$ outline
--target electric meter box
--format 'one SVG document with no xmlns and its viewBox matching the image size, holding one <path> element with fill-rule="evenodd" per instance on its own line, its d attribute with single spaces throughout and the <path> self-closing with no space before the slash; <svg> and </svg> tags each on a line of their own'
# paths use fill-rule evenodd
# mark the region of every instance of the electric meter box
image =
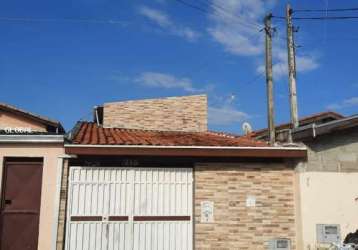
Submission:
<svg viewBox="0 0 358 250">
<path fill-rule="evenodd" d="M 281 238 L 277 238 L 269 241 L 268 250 L 290 250 L 291 248 L 291 243 L 289 239 Z"/>
<path fill-rule="evenodd" d="M 316 225 L 317 237 L 317 242 L 320 243 L 340 243 L 341 241 L 340 225 L 336 224 L 318 224 Z"/>
</svg>

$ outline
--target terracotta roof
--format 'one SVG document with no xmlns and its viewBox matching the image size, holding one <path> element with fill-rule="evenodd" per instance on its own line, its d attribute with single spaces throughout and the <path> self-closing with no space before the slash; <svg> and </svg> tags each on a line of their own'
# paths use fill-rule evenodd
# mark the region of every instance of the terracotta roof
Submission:
<svg viewBox="0 0 358 250">
<path fill-rule="evenodd" d="M 108 128 L 98 127 L 95 123 L 89 122 L 81 122 L 72 137 L 72 144 L 91 145 L 131 145 L 176 146 L 217 146 L 228 147 L 232 146 L 253 147 L 263 147 L 268 146 L 266 142 L 259 141 L 244 137 L 236 136 L 219 132 L 185 132 L 165 131 L 145 130 L 114 128 Z"/>
<path fill-rule="evenodd" d="M 325 111 L 327 112 L 322 112 L 303 117 L 299 119 L 299 123 L 300 127 L 303 126 L 314 123 L 318 123 L 321 124 L 327 122 L 344 118 L 344 116 L 336 112 L 330 111 Z M 263 135 L 267 133 L 267 128 L 263 129 L 262 129 L 254 131 L 250 134 L 251 137 L 255 137 Z M 280 124 L 275 127 L 277 131 L 291 128 L 292 124 L 290 123 L 283 123 L 285 124 Z"/>
</svg>

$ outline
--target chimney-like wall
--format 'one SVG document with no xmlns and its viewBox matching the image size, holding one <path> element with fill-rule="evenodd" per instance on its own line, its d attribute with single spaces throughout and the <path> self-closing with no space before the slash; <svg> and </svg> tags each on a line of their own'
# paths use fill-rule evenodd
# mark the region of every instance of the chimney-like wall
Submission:
<svg viewBox="0 0 358 250">
<path fill-rule="evenodd" d="M 170 131 L 177 131 L 198 132 L 207 131 L 207 95 L 192 95 L 194 96 L 173 97 L 154 99 L 138 100 L 118 102 L 105 103 L 103 107 L 103 127 L 115 127 L 133 129 L 155 130 Z"/>
</svg>

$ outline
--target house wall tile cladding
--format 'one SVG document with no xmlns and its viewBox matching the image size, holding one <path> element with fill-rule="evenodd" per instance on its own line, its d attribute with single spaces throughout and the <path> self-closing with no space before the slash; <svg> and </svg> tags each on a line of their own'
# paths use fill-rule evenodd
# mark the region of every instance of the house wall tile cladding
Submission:
<svg viewBox="0 0 358 250">
<path fill-rule="evenodd" d="M 271 238 L 281 237 L 291 239 L 293 249 L 296 249 L 295 231 L 294 194 L 294 172 L 293 168 L 280 163 L 268 164 L 246 163 L 236 164 L 200 164 L 195 167 L 195 249 L 267 249 L 267 243 Z M 214 223 L 201 223 L 201 201 L 210 201 L 214 202 Z M 246 199 L 248 195 L 256 196 L 256 207 L 246 207 Z"/>
<path fill-rule="evenodd" d="M 131 101 L 106 103 L 104 105 L 103 127 L 117 127 L 133 129 L 159 130 L 170 131 L 177 131 L 200 132 L 207 130 L 207 95 L 193 95 L 195 96 L 173 97 L 158 99 L 137 100 Z"/>
<path fill-rule="evenodd" d="M 64 163 L 62 173 L 61 183 L 60 194 L 59 213 L 58 218 L 57 232 L 56 243 L 56 250 L 63 250 L 64 248 L 65 236 L 66 231 L 65 230 L 67 206 L 68 188 L 68 178 L 69 170 L 68 159 L 64 159 Z"/>
</svg>

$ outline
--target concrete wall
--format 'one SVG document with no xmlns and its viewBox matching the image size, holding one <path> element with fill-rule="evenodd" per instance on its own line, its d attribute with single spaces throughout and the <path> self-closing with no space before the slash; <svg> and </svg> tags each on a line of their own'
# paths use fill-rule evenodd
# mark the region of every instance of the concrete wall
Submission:
<svg viewBox="0 0 358 250">
<path fill-rule="evenodd" d="M 289 238 L 292 242 L 293 248 L 291 249 L 296 249 L 296 241 L 295 208 L 294 171 L 292 167 L 282 163 L 237 163 L 233 164 L 221 163 L 214 163 L 210 164 L 198 164 L 195 168 L 195 187 L 194 191 L 195 201 L 195 249 L 265 249 L 268 240 L 277 237 Z M 214 223 L 201 223 L 201 201 L 210 201 L 214 202 Z M 246 207 L 246 200 L 249 195 L 256 197 L 256 207 Z"/>
<path fill-rule="evenodd" d="M 103 111 L 103 127 L 117 127 L 133 129 L 159 130 L 174 131 L 188 131 L 192 132 L 205 131 L 207 130 L 207 99 L 206 95 L 197 95 L 193 96 L 173 97 L 166 98 L 128 101 L 121 102 L 105 103 Z"/>
<path fill-rule="evenodd" d="M 302 241 L 303 249 L 315 249 L 317 240 L 316 239 L 316 224 L 340 224 L 342 241 L 347 234 L 358 229 L 358 130 L 353 130 L 347 133 L 333 134 L 327 136 L 317 138 L 313 141 L 305 143 L 308 147 L 308 161 L 305 163 L 300 163 L 297 169 L 297 174 L 299 179 L 300 193 L 302 236 Z"/>
<path fill-rule="evenodd" d="M 5 112 L 0 110 L 0 129 L 3 129 L 7 127 L 15 128 L 16 127 L 27 128 L 31 128 L 32 131 L 42 132 L 46 132 L 47 127 L 42 124 L 33 121 L 33 120 L 17 115 L 12 114 L 8 112 Z"/>
<path fill-rule="evenodd" d="M 54 224 L 56 221 L 55 217 L 56 206 L 55 208 L 56 200 L 58 170 L 59 162 L 61 161 L 58 157 L 64 154 L 64 149 L 62 144 L 52 145 L 26 145 L 22 144 L 2 145 L 0 143 L 0 182 L 2 178 L 4 157 L 43 157 L 43 169 L 41 198 L 40 219 L 39 231 L 38 250 L 47 250 L 52 249 L 53 240 L 55 229 Z"/>
</svg>

